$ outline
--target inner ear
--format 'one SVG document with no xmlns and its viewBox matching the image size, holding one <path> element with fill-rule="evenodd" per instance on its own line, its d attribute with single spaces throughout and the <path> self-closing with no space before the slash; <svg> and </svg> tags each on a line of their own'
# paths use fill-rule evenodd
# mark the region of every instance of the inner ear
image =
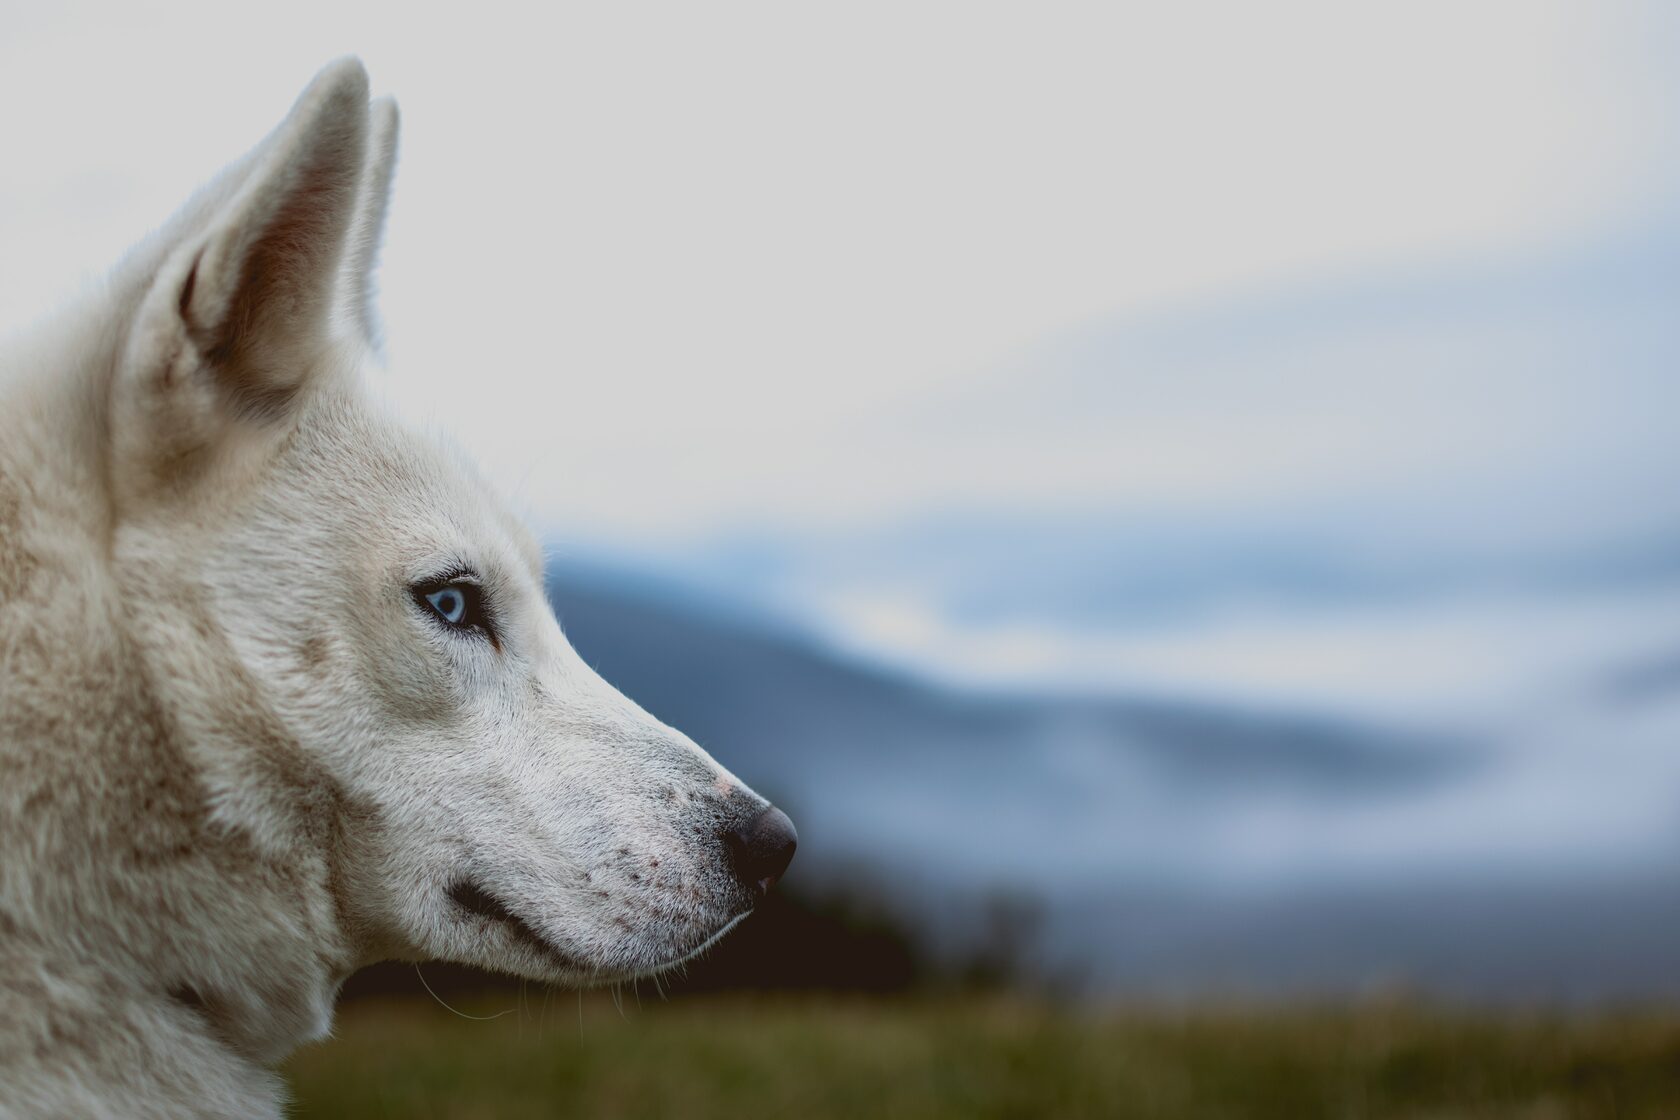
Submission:
<svg viewBox="0 0 1680 1120">
<path fill-rule="evenodd" d="M 240 331 L 224 329 L 219 332 L 195 329 L 191 309 L 203 253 L 193 259 L 177 300 L 177 315 L 193 341 L 201 362 L 212 374 L 225 397 L 224 403 L 242 418 L 261 420 L 277 417 L 289 405 L 299 386 L 298 378 L 286 376 L 284 360 L 262 362 L 258 356 L 263 349 L 249 345 L 249 334 L 242 337 Z"/>
</svg>

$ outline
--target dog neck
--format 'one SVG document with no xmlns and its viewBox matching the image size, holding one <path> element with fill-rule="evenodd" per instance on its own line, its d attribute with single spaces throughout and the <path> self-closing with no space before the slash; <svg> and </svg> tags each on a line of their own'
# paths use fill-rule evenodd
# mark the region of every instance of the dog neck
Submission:
<svg viewBox="0 0 1680 1120">
<path fill-rule="evenodd" d="M 64 962 L 60 975 L 98 976 L 108 997 L 187 1006 L 220 1043 L 252 1061 L 271 1064 L 302 1042 L 326 1034 L 336 991 L 355 963 L 345 935 L 336 854 L 339 805 L 332 786 L 319 780 L 256 693 L 245 690 L 235 710 L 202 705 L 185 714 L 181 689 L 238 669 L 233 659 L 217 660 L 213 633 L 200 633 L 187 674 L 159 673 L 158 633 L 136 633 L 133 584 L 115 571 L 115 525 L 98 455 L 101 388 L 117 339 L 70 312 L 43 346 L 14 346 L 0 365 L 0 726 L 0 927 L 34 959 Z M 238 813 L 245 782 L 255 784 L 271 811 L 253 825 Z M 29 354 L 57 352 L 58 371 L 33 368 Z M 65 336 L 84 340 L 65 370 Z"/>
</svg>

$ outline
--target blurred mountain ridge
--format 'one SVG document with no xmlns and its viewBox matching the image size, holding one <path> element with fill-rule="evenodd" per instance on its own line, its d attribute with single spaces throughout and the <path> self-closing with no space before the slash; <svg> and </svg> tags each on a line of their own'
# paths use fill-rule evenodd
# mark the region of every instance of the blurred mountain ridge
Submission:
<svg viewBox="0 0 1680 1120">
<path fill-rule="evenodd" d="M 1413 861 L 1351 848 L 1321 867 L 1293 865 L 1289 851 L 1268 854 L 1255 822 L 1364 816 L 1404 829 L 1409 805 L 1457 797 L 1498 776 L 1498 752 L 1474 739 L 1417 737 L 1358 722 L 1167 700 L 951 689 L 831 652 L 796 626 L 658 578 L 583 563 L 552 568 L 549 593 L 568 636 L 587 661 L 657 716 L 686 731 L 751 785 L 790 808 L 802 831 L 797 875 L 820 892 L 857 886 L 866 902 L 909 917 L 928 944 L 961 947 L 997 897 L 1022 898 L 1043 911 L 1042 938 L 1025 957 L 1062 981 L 1158 996 L 1360 992 L 1400 983 L 1466 999 L 1616 1000 L 1680 986 L 1680 950 L 1666 934 L 1680 908 L 1680 880 L 1669 868 L 1632 865 L 1612 877 L 1591 868 L 1506 866 L 1474 850 L 1440 861 L 1425 834 L 1403 842 L 1424 849 Z M 1450 828 L 1438 841 L 1453 852 Z"/>
</svg>

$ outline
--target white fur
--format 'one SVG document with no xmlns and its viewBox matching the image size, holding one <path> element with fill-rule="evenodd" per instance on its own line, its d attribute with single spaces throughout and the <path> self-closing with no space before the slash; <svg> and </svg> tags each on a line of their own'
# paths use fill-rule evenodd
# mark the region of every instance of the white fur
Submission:
<svg viewBox="0 0 1680 1120">
<path fill-rule="evenodd" d="M 646 714 L 595 675 L 568 646 L 545 601 L 538 547 L 456 453 L 402 429 L 363 396 L 357 370 L 377 344 L 371 281 L 395 153 L 395 106 L 369 102 L 361 65 L 349 60 L 324 69 L 275 133 L 221 176 L 85 298 L 0 348 L 0 1116 L 278 1116 L 282 1093 L 267 1066 L 329 1028 L 336 990 L 355 969 L 380 959 L 445 959 L 576 985 L 647 974 L 692 955 L 751 907 L 755 895 L 732 874 L 721 835 L 765 806 L 689 740 Z M 458 567 L 477 575 L 495 619 L 496 639 L 450 631 L 413 599 L 410 586 Z M 463 882 L 495 896 L 519 921 L 473 911 L 450 897 Z"/>
</svg>

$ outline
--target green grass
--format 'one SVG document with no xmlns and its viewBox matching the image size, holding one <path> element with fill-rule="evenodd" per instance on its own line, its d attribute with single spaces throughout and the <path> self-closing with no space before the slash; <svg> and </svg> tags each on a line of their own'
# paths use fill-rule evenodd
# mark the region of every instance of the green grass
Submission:
<svg viewBox="0 0 1680 1120">
<path fill-rule="evenodd" d="M 1212 1117 L 1680 1117 L 1680 1016 L 1630 1015 L 1582 1017 L 1458 1014 L 1405 1005 L 1376 1005 L 1340 1010 L 1226 1010 L 1081 1013 L 1016 1002 L 980 1000 L 866 1001 L 770 999 L 626 1000 L 622 1016 L 610 1001 L 557 993 L 494 1021 L 467 1021 L 431 1003 L 360 1004 L 344 1009 L 335 1040 L 300 1053 L 287 1067 L 298 1117 L 548 1118 L 567 1117 L 793 1118 Z M 474 1013 L 498 1010 L 494 1004 L 473 1003 Z"/>
</svg>

